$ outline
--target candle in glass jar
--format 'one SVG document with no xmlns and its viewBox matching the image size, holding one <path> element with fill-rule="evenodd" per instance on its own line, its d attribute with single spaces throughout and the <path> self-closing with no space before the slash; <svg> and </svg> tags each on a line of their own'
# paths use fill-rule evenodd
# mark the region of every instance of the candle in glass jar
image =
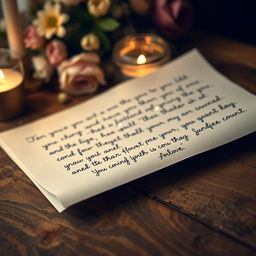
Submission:
<svg viewBox="0 0 256 256">
<path fill-rule="evenodd" d="M 11 119 L 15 117 L 23 111 L 24 107 L 25 99 L 23 83 L 24 78 L 24 74 L 23 65 L 21 59 L 16 55 L 12 52 L 7 49 L 0 49 L 0 120 L 2 121 Z"/>
<path fill-rule="evenodd" d="M 148 61 L 146 61 L 146 57 L 142 54 L 140 54 L 137 59 L 137 64 L 144 64 Z"/>
<path fill-rule="evenodd" d="M 9 69 L 5 68 L 7 69 L 0 69 L 0 93 L 3 93 L 11 90 L 15 88 L 21 84 L 23 80 L 23 76 L 17 71 Z"/>
<path fill-rule="evenodd" d="M 156 35 L 148 34 L 136 34 L 138 35 L 128 36 L 121 40 L 115 45 L 113 53 L 113 60 L 117 66 L 119 66 L 123 75 L 130 77 L 140 77 L 148 74 L 155 71 L 162 65 L 167 62 L 170 58 L 170 48 L 165 40 Z"/>
</svg>

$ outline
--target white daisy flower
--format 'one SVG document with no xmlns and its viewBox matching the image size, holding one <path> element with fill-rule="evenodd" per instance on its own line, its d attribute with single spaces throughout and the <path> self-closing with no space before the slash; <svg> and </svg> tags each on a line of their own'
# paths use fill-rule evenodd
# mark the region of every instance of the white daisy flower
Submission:
<svg viewBox="0 0 256 256">
<path fill-rule="evenodd" d="M 51 3 L 47 2 L 44 6 L 43 10 L 37 12 L 37 19 L 34 20 L 33 23 L 37 28 L 37 33 L 41 36 L 43 36 L 49 39 L 54 35 L 56 35 L 59 37 L 64 37 L 66 33 L 66 31 L 63 25 L 63 24 L 67 22 L 69 17 L 67 14 L 61 13 L 61 5 L 58 3 L 52 5 Z"/>
</svg>

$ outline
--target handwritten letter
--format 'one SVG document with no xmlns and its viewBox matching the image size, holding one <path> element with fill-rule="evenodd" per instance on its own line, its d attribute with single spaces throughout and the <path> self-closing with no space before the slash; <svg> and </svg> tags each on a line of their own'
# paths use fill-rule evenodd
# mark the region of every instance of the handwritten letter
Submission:
<svg viewBox="0 0 256 256">
<path fill-rule="evenodd" d="M 255 97 L 214 71 L 198 52 L 195 50 L 162 68 L 157 72 L 146 77 L 126 82 L 91 100 L 77 106 L 25 126 L 8 131 L 1 134 L 1 145 L 35 183 L 59 211 L 77 202 L 182 160 L 191 156 L 226 143 L 254 131 L 256 126 L 254 117 Z"/>
</svg>

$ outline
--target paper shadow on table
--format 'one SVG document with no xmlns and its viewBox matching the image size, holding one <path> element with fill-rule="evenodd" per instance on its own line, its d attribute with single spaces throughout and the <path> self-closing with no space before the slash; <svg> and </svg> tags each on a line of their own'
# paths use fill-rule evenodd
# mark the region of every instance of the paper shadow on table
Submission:
<svg viewBox="0 0 256 256">
<path fill-rule="evenodd" d="M 243 161 L 243 157 L 250 153 L 254 152 L 255 148 L 256 134 L 254 133 L 209 151 L 202 153 L 168 167 L 138 180 L 134 184 L 136 188 L 143 190 L 143 188 L 147 190 L 152 192 L 156 189 L 163 188 L 167 183 L 169 187 L 172 183 L 175 187 L 179 181 L 191 180 L 190 179 L 195 176 L 199 176 L 202 174 L 206 175 L 208 174 L 213 174 L 214 168 L 220 168 L 233 161 Z M 251 167 L 256 167 L 254 162 Z"/>
<path fill-rule="evenodd" d="M 226 164 L 234 160 L 237 161 L 243 161 L 242 158 L 254 150 L 254 142 L 256 138 L 256 134 L 252 134 L 245 137 L 217 148 L 185 160 L 139 179 L 128 183 L 119 187 L 103 193 L 86 200 L 75 205 L 66 210 L 65 213 L 84 218 L 86 216 L 93 218 L 106 211 L 113 211 L 132 200 L 134 200 L 138 193 L 142 193 L 148 197 L 154 198 L 158 196 L 160 197 L 164 197 L 164 193 L 168 193 L 169 189 L 175 190 L 179 189 L 179 183 L 189 181 L 196 177 L 211 175 L 213 174 L 214 168 L 220 168 Z"/>
</svg>

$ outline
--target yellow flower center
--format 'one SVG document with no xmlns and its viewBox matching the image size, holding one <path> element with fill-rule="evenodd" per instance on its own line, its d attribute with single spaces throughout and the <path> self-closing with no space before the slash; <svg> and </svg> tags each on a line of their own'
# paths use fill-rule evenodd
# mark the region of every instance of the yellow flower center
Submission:
<svg viewBox="0 0 256 256">
<path fill-rule="evenodd" d="M 56 27 L 57 23 L 57 21 L 58 21 L 56 16 L 50 16 L 49 18 L 48 16 L 47 23 L 47 27 L 51 28 Z"/>
</svg>

